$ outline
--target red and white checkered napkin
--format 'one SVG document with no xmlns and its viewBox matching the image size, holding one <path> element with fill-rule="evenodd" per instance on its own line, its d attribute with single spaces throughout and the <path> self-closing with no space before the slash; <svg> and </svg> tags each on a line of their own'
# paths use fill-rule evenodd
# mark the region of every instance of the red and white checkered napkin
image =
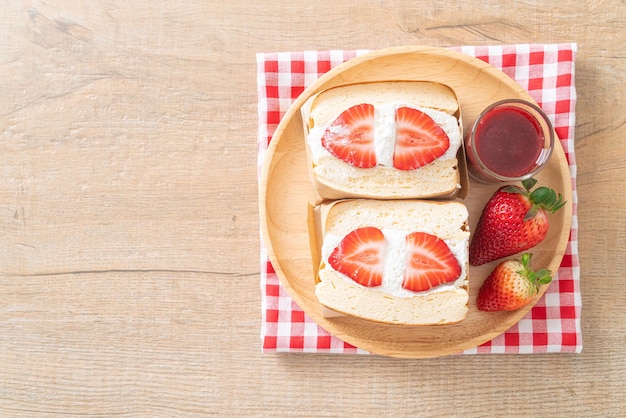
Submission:
<svg viewBox="0 0 626 418">
<path fill-rule="evenodd" d="M 569 164 L 573 190 L 573 218 L 568 246 L 557 275 L 542 298 L 522 320 L 504 333 L 479 347 L 467 350 L 463 354 L 507 353 L 581 352 L 582 348 L 580 323 L 581 303 L 579 275 L 576 173 L 574 137 L 576 92 L 574 82 L 574 68 L 576 44 L 522 44 L 494 46 L 466 46 L 453 49 L 478 58 L 500 69 L 526 89 L 550 118 L 563 145 Z M 332 50 L 257 54 L 258 110 L 259 125 L 258 136 L 258 163 L 260 169 L 267 147 L 281 118 L 293 102 L 306 87 L 331 68 L 366 51 L 346 51 Z M 282 286 L 268 259 L 265 247 L 261 241 L 262 347 L 264 352 L 368 353 L 342 341 L 321 328 L 298 307 Z"/>
</svg>

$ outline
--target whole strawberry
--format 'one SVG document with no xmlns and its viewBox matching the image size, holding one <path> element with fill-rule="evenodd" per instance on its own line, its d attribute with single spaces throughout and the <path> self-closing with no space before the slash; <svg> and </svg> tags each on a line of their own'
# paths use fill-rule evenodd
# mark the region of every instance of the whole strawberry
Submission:
<svg viewBox="0 0 626 418">
<path fill-rule="evenodd" d="M 472 238 L 469 250 L 469 261 L 471 265 L 477 266 L 524 251 L 539 244 L 547 235 L 549 227 L 548 212 L 554 213 L 567 203 L 562 198 L 561 194 L 557 195 L 554 190 L 546 187 L 540 187 L 531 192 L 537 181 L 533 178 L 522 181 L 523 188 L 511 185 L 501 187 L 491 197 L 484 208 Z"/>
<path fill-rule="evenodd" d="M 538 292 L 540 284 L 546 284 L 551 282 L 551 271 L 544 269 L 535 272 L 530 269 L 531 254 L 526 253 L 522 255 L 521 260 L 508 260 L 501 262 L 485 280 L 480 288 L 477 299 L 477 306 L 480 311 L 488 311 L 516 310 L 521 308 L 531 302 Z"/>
</svg>

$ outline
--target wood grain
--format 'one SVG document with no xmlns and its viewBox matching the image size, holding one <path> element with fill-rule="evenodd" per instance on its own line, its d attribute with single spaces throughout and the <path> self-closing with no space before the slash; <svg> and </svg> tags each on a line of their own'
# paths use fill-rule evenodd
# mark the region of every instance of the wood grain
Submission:
<svg viewBox="0 0 626 418">
<path fill-rule="evenodd" d="M 623 87 L 626 83 L 626 6 L 619 0 L 545 2 L 537 0 L 513 2 L 412 1 L 224 2 L 195 0 L 185 2 L 49 1 L 0 2 L 0 170 L 0 416 L 122 415 L 131 416 L 496 416 L 622 416 L 626 370 L 626 294 L 620 291 L 624 275 L 626 132 Z M 256 52 L 313 49 L 371 49 L 404 45 L 450 46 L 468 44 L 578 42 L 576 83 L 578 95 L 576 133 L 580 264 L 583 305 L 583 353 L 578 355 L 456 356 L 435 359 L 401 360 L 373 356 L 267 355 L 260 354 L 259 229 L 256 152 Z"/>
</svg>

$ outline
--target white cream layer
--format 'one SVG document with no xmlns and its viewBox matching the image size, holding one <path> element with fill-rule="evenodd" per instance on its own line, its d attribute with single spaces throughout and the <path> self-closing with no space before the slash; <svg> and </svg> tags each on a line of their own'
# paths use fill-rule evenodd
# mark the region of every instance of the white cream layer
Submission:
<svg viewBox="0 0 626 418">
<path fill-rule="evenodd" d="M 374 131 L 374 142 L 377 164 L 382 166 L 393 167 L 393 156 L 395 145 L 396 126 L 395 119 L 396 110 L 401 107 L 406 107 L 420 110 L 429 116 L 445 131 L 449 138 L 450 142 L 450 146 L 446 152 L 439 159 L 444 160 L 455 158 L 458 151 L 461 145 L 461 134 L 458 120 L 453 116 L 441 111 L 400 102 L 395 102 L 375 106 Z M 324 157 L 332 155 L 322 146 L 321 139 L 324 132 L 336 117 L 326 125 L 315 127 L 310 130 L 307 138 L 312 154 L 313 160 L 316 161 Z"/>
<path fill-rule="evenodd" d="M 452 282 L 435 287 L 423 292 L 414 292 L 403 288 L 402 284 L 406 263 L 406 236 L 413 231 L 406 231 L 384 228 L 382 230 L 385 240 L 386 248 L 383 260 L 384 264 L 382 286 L 367 288 L 402 298 L 413 297 L 417 295 L 426 295 L 432 293 L 460 287 L 467 283 L 468 239 L 456 240 L 444 240 L 461 266 L 461 273 L 458 279 Z M 344 237 L 332 234 L 325 234 L 322 250 L 322 259 L 327 268 L 332 268 L 328 262 L 328 258 Z M 357 286 L 362 286 L 343 274 L 342 275 L 347 281 Z M 423 230 L 419 232 L 434 233 L 431 231 Z"/>
</svg>

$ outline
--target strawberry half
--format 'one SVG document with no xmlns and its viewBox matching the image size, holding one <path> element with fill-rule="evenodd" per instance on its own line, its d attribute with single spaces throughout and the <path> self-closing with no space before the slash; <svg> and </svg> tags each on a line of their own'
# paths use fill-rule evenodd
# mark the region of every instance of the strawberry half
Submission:
<svg viewBox="0 0 626 418">
<path fill-rule="evenodd" d="M 322 135 L 321 141 L 324 148 L 336 157 L 355 167 L 362 168 L 370 168 L 375 167 L 377 163 L 375 154 L 374 135 L 374 123 L 375 109 L 373 105 L 369 104 L 360 104 L 352 107 L 341 113 L 329 126 Z"/>
<path fill-rule="evenodd" d="M 461 275 L 461 267 L 456 258 L 446 243 L 436 236 L 422 232 L 415 232 L 410 234 L 406 237 L 407 249 L 407 256 L 406 265 L 402 287 L 415 292 L 425 291 L 436 286 L 456 280 Z"/>
<path fill-rule="evenodd" d="M 393 161 L 394 161 L 394 167 L 400 170 L 413 170 L 428 164 L 443 155 L 448 149 L 450 145 L 450 141 L 448 136 L 442 128 L 428 115 L 416 109 L 405 107 L 397 108 L 396 117 L 396 138 Z"/>
<path fill-rule="evenodd" d="M 477 299 L 477 308 L 482 311 L 491 311 L 514 310 L 520 309 L 532 301 L 538 292 L 540 284 L 548 284 L 552 280 L 550 270 L 542 269 L 536 272 L 530 269 L 531 254 L 526 253 L 522 255 L 521 260 L 508 260 L 501 262 L 485 280 L 481 286 Z"/>
<path fill-rule="evenodd" d="M 522 182 L 524 189 L 514 185 L 500 187 L 491 197 L 484 208 L 471 241 L 469 251 L 469 261 L 471 265 L 477 266 L 524 251 L 539 244 L 546 237 L 549 227 L 548 212 L 555 212 L 565 205 L 561 195 L 557 195 L 552 189 L 541 187 L 531 192 L 537 181 L 533 179 L 529 179 Z"/>
<path fill-rule="evenodd" d="M 345 275 L 363 286 L 373 287 L 382 285 L 383 268 L 383 261 L 385 246 L 385 239 L 381 230 L 375 227 L 364 227 L 352 231 L 346 235 L 330 255 L 328 259 L 329 264 L 337 271 Z"/>
</svg>

